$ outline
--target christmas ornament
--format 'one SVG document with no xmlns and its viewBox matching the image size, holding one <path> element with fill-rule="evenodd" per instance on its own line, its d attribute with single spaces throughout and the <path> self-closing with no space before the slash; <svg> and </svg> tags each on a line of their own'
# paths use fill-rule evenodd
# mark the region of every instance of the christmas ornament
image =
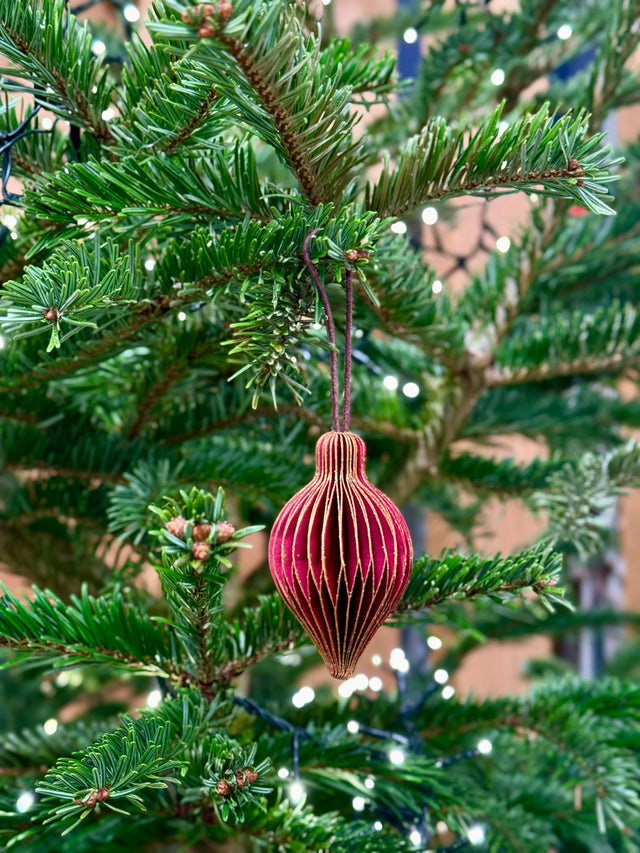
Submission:
<svg viewBox="0 0 640 853">
<path fill-rule="evenodd" d="M 286 504 L 274 523 L 269 542 L 269 564 L 276 587 L 287 605 L 308 633 L 334 677 L 344 679 L 352 675 L 359 658 L 377 630 L 394 610 L 408 583 L 412 564 L 412 546 L 408 528 L 400 512 L 390 499 L 370 483 L 365 472 L 366 450 L 362 439 L 350 431 L 350 379 L 351 363 L 352 287 L 350 270 L 346 278 L 347 306 L 343 430 L 339 421 L 335 331 L 326 292 L 309 255 L 308 244 L 313 232 L 305 239 L 303 256 L 321 296 L 326 314 L 328 335 L 332 348 L 330 359 L 333 431 L 321 436 L 316 445 L 316 472 L 313 480 Z"/>
</svg>

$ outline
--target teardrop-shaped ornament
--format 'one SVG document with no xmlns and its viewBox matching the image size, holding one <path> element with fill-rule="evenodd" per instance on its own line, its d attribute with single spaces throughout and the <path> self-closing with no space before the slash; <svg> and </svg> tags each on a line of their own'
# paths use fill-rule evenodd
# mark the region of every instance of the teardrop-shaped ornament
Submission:
<svg viewBox="0 0 640 853">
<path fill-rule="evenodd" d="M 353 433 L 334 431 L 321 436 L 316 445 L 316 473 L 311 482 L 287 502 L 276 519 L 269 542 L 269 564 L 275 584 L 283 599 L 307 632 L 334 677 L 345 679 L 352 675 L 358 660 L 375 633 L 393 611 L 407 586 L 411 572 L 413 555 L 409 530 L 399 510 L 390 499 L 370 483 L 365 472 L 366 449 L 363 440 Z"/>
</svg>

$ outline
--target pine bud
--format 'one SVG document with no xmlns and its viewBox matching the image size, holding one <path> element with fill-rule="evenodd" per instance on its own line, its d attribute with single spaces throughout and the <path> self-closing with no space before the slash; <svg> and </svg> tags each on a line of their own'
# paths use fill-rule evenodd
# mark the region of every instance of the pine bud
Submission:
<svg viewBox="0 0 640 853">
<path fill-rule="evenodd" d="M 216 528 L 217 532 L 217 542 L 222 543 L 227 542 L 231 537 L 235 531 L 235 527 L 231 523 L 227 521 L 217 522 Z"/>
<path fill-rule="evenodd" d="M 192 537 L 194 542 L 198 542 L 207 540 L 212 529 L 212 525 L 209 523 L 198 523 L 193 526 L 192 533 Z"/>
<path fill-rule="evenodd" d="M 573 158 L 569 160 L 568 167 L 572 172 L 576 172 L 580 176 L 584 176 L 584 171 L 581 165 L 577 159 Z M 576 183 L 580 187 L 584 185 L 584 180 L 578 179 Z"/>
<path fill-rule="evenodd" d="M 53 322 L 57 322 L 59 315 L 57 309 L 52 308 L 42 310 L 42 316 L 47 320 Z"/>
<path fill-rule="evenodd" d="M 215 13 L 215 9 L 212 3 L 204 3 L 197 7 L 201 14 L 204 19 L 210 19 L 214 17 Z"/>
<path fill-rule="evenodd" d="M 181 12 L 181 19 L 183 23 L 189 25 L 193 24 L 192 9 L 186 8 Z"/>
<path fill-rule="evenodd" d="M 230 795 L 233 790 L 232 785 L 228 781 L 224 779 L 220 779 L 216 785 L 216 790 L 218 794 L 222 797 L 226 797 Z"/>
<path fill-rule="evenodd" d="M 216 34 L 216 30 L 215 26 L 211 23 L 205 21 L 198 29 L 198 36 L 202 38 L 214 38 Z"/>
<path fill-rule="evenodd" d="M 353 249 L 345 251 L 345 257 L 347 261 L 352 262 L 362 259 L 366 259 L 370 258 L 370 252 L 362 249 Z"/>
<path fill-rule="evenodd" d="M 243 790 L 246 785 L 250 785 L 257 781 L 258 775 L 256 771 L 248 767 L 245 767 L 235 773 L 235 777 L 236 783 L 239 790 Z"/>
<path fill-rule="evenodd" d="M 193 558 L 199 561 L 203 561 L 207 559 L 211 551 L 211 545 L 206 542 L 195 542 L 192 549 L 192 554 Z"/>
<path fill-rule="evenodd" d="M 187 523 L 185 518 L 181 516 L 171 518 L 165 525 L 168 532 L 180 539 L 182 539 L 184 534 L 185 528 Z"/>
<path fill-rule="evenodd" d="M 218 5 L 218 13 L 221 20 L 225 23 L 232 17 L 233 13 L 233 6 L 230 0 L 219 0 Z"/>
</svg>

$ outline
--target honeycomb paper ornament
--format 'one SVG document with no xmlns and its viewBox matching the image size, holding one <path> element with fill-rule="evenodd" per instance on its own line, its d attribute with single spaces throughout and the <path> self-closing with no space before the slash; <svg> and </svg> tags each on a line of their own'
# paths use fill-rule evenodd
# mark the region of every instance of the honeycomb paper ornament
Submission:
<svg viewBox="0 0 640 853">
<path fill-rule="evenodd" d="M 394 609 L 407 586 L 412 566 L 412 544 L 407 526 L 399 510 L 390 499 L 370 483 L 365 472 L 366 449 L 363 440 L 354 433 L 334 431 L 321 436 L 316 445 L 316 472 L 313 480 L 285 505 L 275 522 L 269 542 L 269 565 L 278 591 L 311 638 L 333 676 L 344 679 L 352 675 L 358 660 L 372 637 Z"/>
</svg>

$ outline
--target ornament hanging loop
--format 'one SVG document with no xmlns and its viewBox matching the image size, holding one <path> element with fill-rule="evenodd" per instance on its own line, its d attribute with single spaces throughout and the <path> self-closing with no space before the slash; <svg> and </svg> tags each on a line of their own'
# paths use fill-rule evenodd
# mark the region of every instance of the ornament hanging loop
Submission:
<svg viewBox="0 0 640 853">
<path fill-rule="evenodd" d="M 319 229 L 314 229 L 306 235 L 303 244 L 303 260 L 320 295 L 326 319 L 327 329 L 327 335 L 331 348 L 329 357 L 330 367 L 331 400 L 332 418 L 332 429 L 336 432 L 350 430 L 351 386 L 351 370 L 352 358 L 351 347 L 353 304 L 353 296 L 352 273 L 350 269 L 346 271 L 346 319 L 345 330 L 343 424 L 341 428 L 339 412 L 339 395 L 337 365 L 337 351 L 335 325 L 327 292 L 318 272 L 310 256 L 309 246 L 311 238 L 317 233 Z"/>
</svg>

